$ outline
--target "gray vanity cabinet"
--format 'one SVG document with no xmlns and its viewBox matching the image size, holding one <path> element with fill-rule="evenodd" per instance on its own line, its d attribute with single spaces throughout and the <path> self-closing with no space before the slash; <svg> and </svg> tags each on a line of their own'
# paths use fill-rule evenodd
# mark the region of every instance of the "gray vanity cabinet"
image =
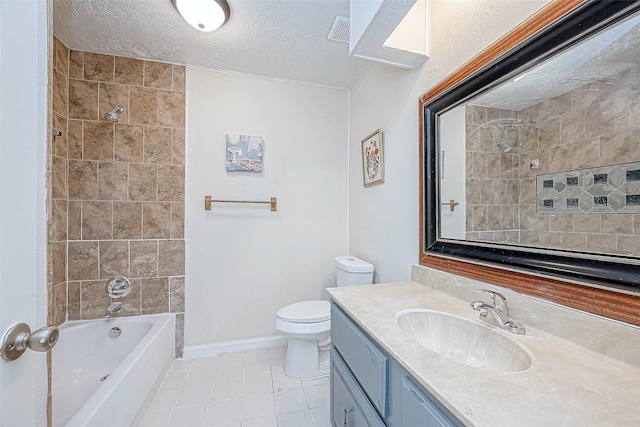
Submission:
<svg viewBox="0 0 640 427">
<path fill-rule="evenodd" d="M 447 409 L 428 392 L 394 359 L 384 351 L 347 315 L 332 303 L 332 318 L 331 381 L 331 422 L 334 427 L 465 427 Z"/>
</svg>

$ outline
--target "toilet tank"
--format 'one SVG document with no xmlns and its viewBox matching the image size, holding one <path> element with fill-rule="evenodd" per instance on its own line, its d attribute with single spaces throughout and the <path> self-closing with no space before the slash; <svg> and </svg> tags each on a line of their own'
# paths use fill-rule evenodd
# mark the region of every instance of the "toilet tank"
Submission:
<svg viewBox="0 0 640 427">
<path fill-rule="evenodd" d="M 335 260 L 337 270 L 337 286 L 344 286 L 359 285 L 372 284 L 373 278 L 373 273 L 374 269 L 373 265 L 355 257 L 346 255 L 336 257 Z"/>
</svg>

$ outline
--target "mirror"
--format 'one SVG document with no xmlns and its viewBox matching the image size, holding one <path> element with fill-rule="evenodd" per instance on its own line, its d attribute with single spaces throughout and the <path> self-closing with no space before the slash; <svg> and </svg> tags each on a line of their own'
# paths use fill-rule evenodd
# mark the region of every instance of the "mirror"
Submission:
<svg viewBox="0 0 640 427">
<path fill-rule="evenodd" d="M 576 279 L 635 292 L 640 290 L 640 9 L 637 2 L 587 2 L 564 14 L 495 60 L 479 65 L 470 76 L 422 99 L 423 165 L 422 255 L 441 255 L 549 275 L 565 279 Z"/>
</svg>

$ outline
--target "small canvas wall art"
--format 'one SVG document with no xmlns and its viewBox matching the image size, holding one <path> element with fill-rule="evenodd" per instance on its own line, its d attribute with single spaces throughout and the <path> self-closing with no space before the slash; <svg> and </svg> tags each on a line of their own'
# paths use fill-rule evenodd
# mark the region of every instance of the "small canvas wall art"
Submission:
<svg viewBox="0 0 640 427">
<path fill-rule="evenodd" d="M 238 135 L 226 134 L 226 171 L 239 171 L 262 172 L 263 164 L 264 139 L 260 136 Z"/>
<path fill-rule="evenodd" d="M 383 149 L 382 130 L 378 129 L 361 141 L 363 168 L 363 181 L 364 187 L 382 183 L 384 182 L 384 172 Z"/>
</svg>

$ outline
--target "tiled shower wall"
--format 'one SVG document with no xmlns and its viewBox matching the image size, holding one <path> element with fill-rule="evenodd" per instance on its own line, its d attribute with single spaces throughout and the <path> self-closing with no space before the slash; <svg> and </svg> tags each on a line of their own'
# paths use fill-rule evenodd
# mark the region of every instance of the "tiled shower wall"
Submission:
<svg viewBox="0 0 640 427">
<path fill-rule="evenodd" d="M 66 256 L 56 254 L 50 269 L 55 277 L 54 292 L 50 296 L 57 323 L 62 322 L 66 311 L 69 320 L 103 318 L 111 301 L 105 291 L 105 282 L 116 273 L 131 279 L 133 290 L 124 300 L 121 315 L 135 315 L 165 312 L 177 313 L 178 334 L 182 330 L 184 307 L 184 222 L 185 70 L 183 66 L 70 50 L 54 38 L 54 92 L 53 97 L 54 125 L 64 133 L 53 142 L 50 227 L 54 245 L 59 243 L 66 248 Z M 103 115 L 116 106 L 125 107 L 118 123 L 109 123 Z"/>
<path fill-rule="evenodd" d="M 596 82 L 519 111 L 517 117 L 519 121 L 517 138 L 518 206 L 519 215 L 514 224 L 514 230 L 519 229 L 519 243 L 531 245 L 615 254 L 640 255 L 640 214 L 537 214 L 535 205 L 536 187 L 535 179 L 536 175 L 640 161 L 640 68 L 635 67 L 610 77 Z M 478 116 L 495 114 L 494 109 L 474 106 L 468 114 Z M 487 240 L 506 241 L 502 235 L 471 235 L 471 237 Z M 531 160 L 538 160 L 540 168 L 530 168 Z M 477 217 L 468 220 L 477 224 Z"/>
<path fill-rule="evenodd" d="M 517 118 L 517 111 L 491 108 L 467 106 L 465 110 L 466 134 L 466 227 L 468 239 L 488 241 L 519 242 L 519 217 L 518 212 L 519 174 L 517 149 L 511 149 L 518 146 L 518 128 L 509 124 Z"/>
</svg>

